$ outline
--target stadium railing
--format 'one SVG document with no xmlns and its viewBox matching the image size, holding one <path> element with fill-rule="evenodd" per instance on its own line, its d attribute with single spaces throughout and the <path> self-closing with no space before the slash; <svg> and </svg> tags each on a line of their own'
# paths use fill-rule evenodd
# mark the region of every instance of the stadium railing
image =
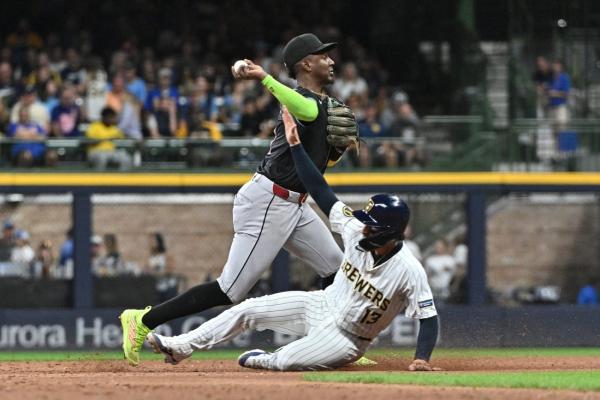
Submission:
<svg viewBox="0 0 600 400">
<path fill-rule="evenodd" d="M 364 142 L 374 151 L 381 142 L 395 142 L 406 147 L 416 147 L 424 153 L 425 162 L 420 164 L 416 170 L 433 171 L 537 171 L 568 170 L 595 171 L 600 169 L 600 119 L 573 119 L 558 132 L 550 120 L 530 119 L 514 119 L 507 128 L 491 128 L 486 125 L 483 118 L 478 116 L 425 116 L 417 127 L 415 139 L 408 140 L 397 137 L 365 138 Z M 254 169 L 269 148 L 270 139 L 230 136 L 231 132 L 218 141 L 207 138 L 167 138 L 135 140 L 131 139 L 114 140 L 115 146 L 126 151 L 132 155 L 135 170 L 167 171 L 200 170 L 204 171 L 229 169 L 243 171 Z M 59 161 L 56 170 L 88 170 L 91 166 L 86 162 L 88 145 L 94 142 L 85 138 L 50 138 L 45 141 L 47 148 L 56 151 Z M 10 155 L 11 146 L 20 141 L 2 136 L 0 140 L 0 168 L 7 170 L 15 168 Z M 354 154 L 342 160 L 335 168 L 342 170 L 363 170 Z M 414 166 L 402 166 L 397 169 L 415 170 Z M 371 169 L 381 169 L 386 167 L 377 164 Z"/>
</svg>

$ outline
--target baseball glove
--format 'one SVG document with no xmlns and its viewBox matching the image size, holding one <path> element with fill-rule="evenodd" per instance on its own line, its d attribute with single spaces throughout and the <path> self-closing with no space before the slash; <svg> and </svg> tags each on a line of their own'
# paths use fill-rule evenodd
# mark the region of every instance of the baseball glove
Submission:
<svg viewBox="0 0 600 400">
<path fill-rule="evenodd" d="M 352 143 L 355 143 L 358 150 L 359 140 L 359 134 L 358 125 L 354 114 L 350 108 L 332 97 L 328 97 L 327 104 L 328 123 L 327 130 L 328 133 L 327 138 L 328 143 L 338 148 L 345 148 Z"/>
</svg>

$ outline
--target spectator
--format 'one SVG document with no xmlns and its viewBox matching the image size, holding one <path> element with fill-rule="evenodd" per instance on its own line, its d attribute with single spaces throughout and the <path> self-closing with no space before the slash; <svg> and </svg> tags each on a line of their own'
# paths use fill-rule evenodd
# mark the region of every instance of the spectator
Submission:
<svg viewBox="0 0 600 400">
<path fill-rule="evenodd" d="M 21 271 L 23 276 L 27 276 L 30 275 L 30 266 L 35 256 L 34 251 L 30 244 L 30 237 L 27 231 L 21 230 L 17 230 L 15 234 L 15 245 L 12 250 L 11 257 L 11 262 Z"/>
<path fill-rule="evenodd" d="M 103 241 L 105 248 L 104 267 L 106 268 L 108 276 L 114 276 L 124 273 L 125 267 L 118 248 L 118 244 L 117 240 L 116 235 L 109 233 L 104 235 Z"/>
<path fill-rule="evenodd" d="M 195 81 L 192 94 L 182 109 L 183 116 L 182 123 L 184 131 L 195 137 L 200 136 L 207 130 L 206 122 L 211 121 L 216 121 L 218 116 L 218 110 L 215 93 L 212 90 L 212 85 L 207 78 L 201 75 Z"/>
<path fill-rule="evenodd" d="M 40 53 L 38 56 L 38 63 L 37 68 L 28 75 L 25 80 L 25 84 L 34 86 L 37 92 L 41 97 L 45 97 L 44 94 L 46 87 L 48 81 L 52 81 L 55 85 L 60 86 L 62 82 L 60 75 L 51 69 L 49 59 L 46 53 Z"/>
<path fill-rule="evenodd" d="M 127 92 L 123 98 L 122 109 L 118 117 L 118 127 L 125 135 L 128 138 L 137 140 L 142 138 L 141 118 L 141 103 L 131 94 Z"/>
<path fill-rule="evenodd" d="M 456 271 L 450 283 L 451 301 L 455 303 L 464 303 L 467 296 L 467 277 L 468 255 L 468 247 L 466 243 L 466 239 L 465 234 L 460 234 L 455 240 L 453 255 L 456 265 Z"/>
<path fill-rule="evenodd" d="M 447 241 L 443 239 L 438 239 L 435 244 L 435 254 L 428 257 L 425 262 L 425 268 L 434 297 L 438 303 L 444 303 L 450 295 L 450 283 L 456 271 L 456 263 L 454 259 L 450 254 Z"/>
<path fill-rule="evenodd" d="M 121 50 L 117 50 L 112 54 L 110 66 L 109 71 L 111 75 L 118 74 L 116 73 L 121 73 L 124 69 L 127 62 L 127 54 Z"/>
<path fill-rule="evenodd" d="M 38 165 L 44 163 L 48 166 L 54 166 L 57 161 L 57 154 L 52 150 L 47 151 L 44 142 L 46 134 L 41 126 L 31 121 L 29 117 L 29 109 L 25 107 L 19 110 L 19 121 L 10 125 L 8 129 L 7 135 L 17 141 L 11 147 L 11 156 L 16 165 L 20 167 L 30 167 L 37 164 Z"/>
<path fill-rule="evenodd" d="M 49 130 L 50 115 L 44 104 L 38 101 L 35 87 L 31 85 L 27 85 L 19 101 L 12 107 L 10 119 L 10 123 L 17 123 L 19 120 L 20 110 L 23 108 L 28 108 L 30 120 L 40 126 L 44 132 L 48 132 Z"/>
<path fill-rule="evenodd" d="M 57 45 L 49 47 L 49 65 L 51 69 L 54 73 L 60 73 L 67 65 L 66 61 L 63 56 L 63 51 L 61 47 Z"/>
<path fill-rule="evenodd" d="M 256 137 L 263 138 L 267 138 L 273 134 L 275 127 L 275 121 L 277 120 L 280 110 L 280 106 L 278 102 L 274 100 L 274 97 L 270 95 L 267 91 L 263 90 L 261 95 L 256 100 L 257 109 L 260 119 L 259 130 Z"/>
<path fill-rule="evenodd" d="M 178 119 L 177 114 L 177 109 L 179 102 L 179 94 L 177 88 L 172 83 L 172 73 L 170 68 L 162 68 L 159 72 L 159 78 L 158 87 L 149 92 L 146 101 L 145 107 L 150 113 L 147 119 L 147 125 L 150 131 L 150 136 L 155 136 L 172 137 L 176 136 Z"/>
<path fill-rule="evenodd" d="M 358 121 L 360 135 L 361 139 L 365 139 L 366 145 L 362 146 L 359 155 L 359 163 L 361 167 L 368 168 L 373 166 L 373 158 L 378 152 L 381 142 L 379 139 L 385 137 L 387 133 L 383 126 L 379 117 L 377 108 L 374 103 L 369 103 L 366 108 L 364 114 L 364 118 Z"/>
<path fill-rule="evenodd" d="M 96 235 L 92 237 L 92 267 L 95 275 L 102 277 L 112 277 L 122 274 L 125 270 L 125 266 L 119 253 L 117 240 L 115 234 L 104 234 L 103 238 Z M 104 253 L 101 252 L 104 247 Z"/>
<path fill-rule="evenodd" d="M 61 246 L 59 254 L 58 267 L 56 271 L 56 278 L 71 279 L 73 276 L 74 254 L 73 229 L 74 228 L 70 228 L 67 232 L 65 241 Z"/>
<path fill-rule="evenodd" d="M 141 113 L 142 119 L 142 131 L 143 137 L 148 138 L 159 138 L 161 137 L 160 133 L 158 129 L 158 122 L 154 114 L 143 108 Z"/>
<path fill-rule="evenodd" d="M 595 283 L 590 283 L 583 286 L 580 290 L 577 297 L 577 305 L 599 305 L 599 298 L 597 289 Z"/>
<path fill-rule="evenodd" d="M 12 65 L 13 61 L 13 56 L 11 48 L 7 46 L 5 46 L 0 49 L 0 62 L 4 62 L 8 63 Z M 17 78 L 16 74 L 14 78 Z"/>
<path fill-rule="evenodd" d="M 156 62 L 152 59 L 145 59 L 142 63 L 142 74 L 141 78 L 146 82 L 147 88 L 152 87 L 156 85 Z M 143 107 L 147 109 L 148 102 L 148 93 Z"/>
<path fill-rule="evenodd" d="M 163 235 L 157 232 L 150 235 L 150 255 L 148 259 L 147 264 L 145 269 L 148 274 L 156 275 L 160 275 L 164 274 L 167 270 L 167 260 L 166 247 Z"/>
<path fill-rule="evenodd" d="M 47 110 L 50 115 L 51 115 L 54 108 L 60 104 L 60 100 L 57 98 L 58 90 L 58 86 L 53 80 L 49 80 L 46 82 L 46 86 L 42 96 L 40 98 Z"/>
<path fill-rule="evenodd" d="M 165 92 L 163 97 L 153 99 L 153 110 L 152 115 L 156 124 L 156 129 L 159 137 L 175 137 L 177 130 L 177 105 L 173 99 Z"/>
<path fill-rule="evenodd" d="M 145 107 L 152 112 L 157 109 L 160 103 L 169 98 L 174 105 L 178 105 L 179 95 L 177 88 L 172 84 L 172 71 L 168 68 L 161 68 L 158 75 L 159 77 L 158 86 L 150 91 L 147 97 Z"/>
<path fill-rule="evenodd" d="M 6 39 L 6 44 L 12 48 L 22 49 L 23 48 L 30 48 L 39 49 L 43 47 L 43 41 L 39 34 L 31 30 L 31 28 L 28 20 L 24 19 L 19 20 L 17 30 L 9 35 Z"/>
<path fill-rule="evenodd" d="M 290 77 L 288 73 L 282 63 L 276 62 L 271 62 L 269 69 L 270 76 L 271 75 L 280 82 L 290 87 L 295 87 L 295 80 Z M 262 64 L 264 68 L 264 64 Z"/>
<path fill-rule="evenodd" d="M 117 121 L 117 114 L 111 107 L 105 107 L 101 113 L 102 120 L 91 124 L 86 133 L 86 137 L 94 141 L 88 148 L 88 160 L 96 169 L 103 170 L 107 168 L 110 164 L 116 164 L 119 169 L 124 170 L 129 168 L 131 164 L 131 158 L 125 151 L 117 149 L 113 141 L 115 139 L 121 139 L 125 137 L 116 125 Z"/>
<path fill-rule="evenodd" d="M 55 263 L 55 255 L 54 257 L 52 242 L 48 240 L 43 240 L 39 245 L 35 254 L 35 258 L 31 261 L 31 273 L 32 277 L 37 278 L 63 277 L 62 275 L 58 276 L 55 275 L 53 270 Z"/>
<path fill-rule="evenodd" d="M 260 125 L 262 118 L 258 111 L 256 102 L 255 98 L 250 97 L 243 100 L 243 111 L 240 123 L 240 134 L 244 136 L 253 136 L 257 135 L 260 131 Z"/>
<path fill-rule="evenodd" d="M 147 263 L 146 270 L 149 273 L 157 277 L 157 282 L 156 288 L 162 302 L 174 297 L 177 293 L 178 285 L 178 278 L 173 273 L 173 266 L 172 262 L 168 256 L 164 238 L 162 234 L 157 232 L 151 235 L 150 248 L 150 256 Z"/>
<path fill-rule="evenodd" d="M 91 265 L 92 271 L 94 275 L 99 277 L 106 276 L 107 271 L 104 265 L 103 248 L 103 241 L 100 235 L 93 235 L 91 238 L 90 248 L 91 258 Z"/>
<path fill-rule="evenodd" d="M 139 103 L 144 104 L 146 100 L 147 94 L 146 84 L 145 84 L 144 80 L 137 76 L 136 67 L 130 62 L 126 62 L 124 65 L 124 75 L 127 91 L 133 95 L 137 99 Z"/>
<path fill-rule="evenodd" d="M 118 73 L 113 76 L 111 88 L 106 92 L 105 105 L 113 109 L 117 114 L 121 113 L 125 99 L 127 95 L 127 90 L 125 84 L 124 75 Z"/>
<path fill-rule="evenodd" d="M 538 56 L 536 59 L 536 69 L 532 77 L 534 83 L 536 88 L 536 117 L 539 119 L 547 118 L 548 99 L 546 93 L 553 80 L 553 75 L 550 64 L 546 58 L 542 56 Z"/>
<path fill-rule="evenodd" d="M 124 268 L 124 264 L 119 251 L 119 245 L 117 241 L 117 236 L 112 233 L 105 234 L 103 239 L 104 243 L 104 247 L 106 250 L 106 265 L 113 271 L 115 275 L 121 273 Z"/>
<path fill-rule="evenodd" d="M 9 262 L 11 259 L 12 251 L 15 245 L 15 226 L 11 219 L 8 218 L 3 221 L 2 236 L 0 239 L 0 262 Z"/>
<path fill-rule="evenodd" d="M 76 94 L 75 87 L 70 84 L 66 84 L 63 88 L 60 98 L 60 103 L 51 111 L 52 131 L 53 136 L 60 137 L 76 137 L 80 136 L 79 125 L 81 121 L 81 112 L 80 108 L 76 103 Z"/>
<path fill-rule="evenodd" d="M 44 44 L 42 38 L 35 32 L 31 30 L 29 22 L 25 19 L 21 19 L 18 23 L 17 30 L 14 32 L 8 35 L 5 42 L 8 47 L 6 48 L 10 49 L 11 59 L 13 61 L 19 76 L 26 76 L 31 70 L 32 62 L 32 58 L 35 58 L 36 51 L 42 48 Z"/>
<path fill-rule="evenodd" d="M 552 80 L 548 89 L 547 94 L 549 101 L 548 105 L 550 117 L 554 126 L 555 134 L 557 134 L 565 129 L 569 121 L 568 97 L 571 85 L 569 75 L 563 70 L 563 66 L 561 60 L 555 60 L 552 65 Z"/>
<path fill-rule="evenodd" d="M 86 81 L 85 112 L 87 120 L 92 121 L 98 121 L 101 117 L 100 113 L 106 102 L 106 94 L 108 87 L 107 75 L 104 69 L 103 69 L 101 60 L 97 57 L 92 57 L 87 64 L 86 73 Z"/>
<path fill-rule="evenodd" d="M 13 77 L 13 71 L 9 62 L 2 62 L 0 65 L 0 123 L 3 128 L 9 123 L 10 115 L 10 110 L 11 108 L 17 100 L 17 93 L 18 95 L 17 85 Z"/>
<path fill-rule="evenodd" d="M 407 102 L 401 102 L 395 101 L 397 117 L 390 127 L 390 135 L 397 140 L 383 142 L 380 151 L 384 154 L 386 167 L 395 168 L 401 165 L 410 167 L 418 165 L 422 165 L 425 163 L 424 150 L 418 140 L 417 136 L 417 132 L 419 120 L 411 105 Z"/>
<path fill-rule="evenodd" d="M 73 48 L 69 48 L 66 52 L 66 67 L 61 72 L 61 77 L 64 82 L 71 83 L 75 87 L 77 94 L 82 95 L 85 93 L 85 88 L 86 74 L 85 69 L 81 61 L 81 58 L 77 50 Z"/>
<path fill-rule="evenodd" d="M 404 92 L 400 90 L 394 91 L 390 97 L 387 90 L 384 86 L 378 91 L 375 101 L 379 110 L 382 122 L 385 129 L 390 129 L 392 125 L 396 120 L 398 116 L 397 108 L 399 104 L 408 103 L 408 95 Z"/>
<path fill-rule="evenodd" d="M 358 71 L 356 66 L 353 62 L 348 62 L 343 66 L 342 75 L 340 78 L 336 79 L 333 85 L 333 90 L 339 99 L 345 102 L 351 95 L 357 95 L 362 100 L 366 100 L 368 96 L 368 86 L 365 80 L 358 75 Z"/>
<path fill-rule="evenodd" d="M 467 266 L 468 258 L 468 248 L 466 244 L 466 239 L 463 233 L 456 238 L 456 242 L 454 247 L 453 256 L 455 260 L 458 270 L 465 270 Z"/>
<path fill-rule="evenodd" d="M 416 242 L 412 240 L 412 229 L 411 225 L 407 225 L 404 234 L 404 244 L 411 252 L 419 262 L 422 262 L 422 255 L 420 247 Z"/>
<path fill-rule="evenodd" d="M 253 81 L 237 80 L 233 82 L 233 88 L 231 93 L 225 96 L 224 103 L 224 109 L 223 114 L 227 116 L 221 116 L 223 122 L 240 123 L 241 121 L 244 103 L 246 96 L 248 86 Z"/>
</svg>

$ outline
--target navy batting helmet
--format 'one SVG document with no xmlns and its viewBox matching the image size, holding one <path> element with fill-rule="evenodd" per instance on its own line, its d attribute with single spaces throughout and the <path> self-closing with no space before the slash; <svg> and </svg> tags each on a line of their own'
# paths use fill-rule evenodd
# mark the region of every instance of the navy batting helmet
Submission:
<svg viewBox="0 0 600 400">
<path fill-rule="evenodd" d="M 389 194 L 378 194 L 371 197 L 363 210 L 359 210 L 353 211 L 353 215 L 360 221 L 366 225 L 372 228 L 377 237 L 369 236 L 370 241 L 374 244 L 382 245 L 386 242 L 392 239 L 403 239 L 405 230 L 410 218 L 410 211 L 408 205 L 397 196 Z M 366 247 L 361 243 L 362 248 Z"/>
</svg>

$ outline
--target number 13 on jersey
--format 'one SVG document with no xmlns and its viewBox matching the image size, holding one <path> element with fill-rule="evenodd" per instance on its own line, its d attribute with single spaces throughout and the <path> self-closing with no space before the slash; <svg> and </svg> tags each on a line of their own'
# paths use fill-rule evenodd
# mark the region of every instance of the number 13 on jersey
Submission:
<svg viewBox="0 0 600 400">
<path fill-rule="evenodd" d="M 363 314 L 362 319 L 361 317 L 360 323 L 371 324 L 375 324 L 378 320 L 382 315 L 382 313 L 381 313 L 369 308 L 367 308 Z"/>
</svg>

